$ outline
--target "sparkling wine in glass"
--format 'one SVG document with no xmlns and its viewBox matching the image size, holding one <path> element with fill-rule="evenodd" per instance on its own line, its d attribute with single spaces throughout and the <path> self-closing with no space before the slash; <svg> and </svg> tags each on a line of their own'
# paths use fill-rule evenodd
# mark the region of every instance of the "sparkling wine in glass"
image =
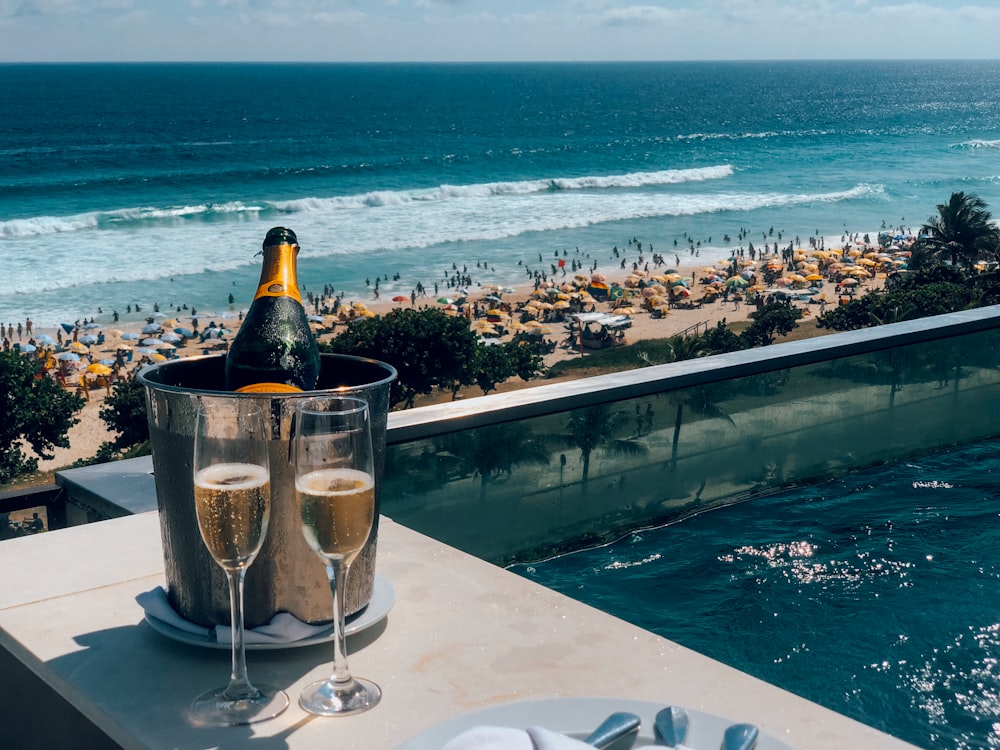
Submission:
<svg viewBox="0 0 1000 750">
<path fill-rule="evenodd" d="M 202 539 L 213 559 L 226 573 L 229 585 L 232 634 L 232 666 L 229 684 L 197 696 L 191 707 L 192 720 L 199 725 L 222 726 L 250 724 L 275 717 L 287 708 L 289 701 L 285 692 L 271 686 L 251 684 L 248 678 L 245 655 L 243 605 L 244 579 L 248 568 L 254 561 L 266 536 L 270 514 L 270 478 L 267 440 L 262 410 L 250 399 L 204 398 L 198 411 L 194 444 L 194 493 L 196 514 Z"/>
<path fill-rule="evenodd" d="M 330 678 L 306 685 L 299 699 L 300 706 L 309 713 L 326 716 L 343 716 L 368 710 L 380 702 L 381 690 L 374 682 L 351 676 L 347 662 L 343 598 L 348 571 L 369 538 L 374 523 L 375 485 L 370 417 L 367 401 L 345 395 L 304 401 L 296 410 L 293 443 L 293 456 L 296 490 L 304 535 L 309 545 L 327 565 L 333 595 L 335 642 L 333 669 Z"/>
</svg>

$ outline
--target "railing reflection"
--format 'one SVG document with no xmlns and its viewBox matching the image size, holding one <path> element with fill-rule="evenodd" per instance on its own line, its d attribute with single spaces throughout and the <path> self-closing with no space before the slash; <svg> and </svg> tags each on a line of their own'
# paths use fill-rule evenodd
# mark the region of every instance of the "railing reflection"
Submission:
<svg viewBox="0 0 1000 750">
<path fill-rule="evenodd" d="M 404 524 L 497 564 L 542 557 L 579 546 L 609 540 L 636 528 L 657 524 L 771 491 L 786 484 L 816 481 L 844 471 L 996 435 L 1000 402 L 1000 312 L 990 308 L 664 366 L 391 415 L 383 512 Z"/>
</svg>

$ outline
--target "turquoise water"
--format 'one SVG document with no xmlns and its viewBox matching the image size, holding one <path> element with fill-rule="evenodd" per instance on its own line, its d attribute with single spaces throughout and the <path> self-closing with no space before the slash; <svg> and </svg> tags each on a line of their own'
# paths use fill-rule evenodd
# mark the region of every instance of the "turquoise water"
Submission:
<svg viewBox="0 0 1000 750">
<path fill-rule="evenodd" d="M 915 460 L 854 473 L 814 486 L 797 488 L 704 514 L 662 528 L 636 532 L 612 544 L 529 565 L 513 566 L 515 572 L 917 745 L 945 750 L 1000 747 L 1000 441 L 991 441 L 937 453 Z"/>
<path fill-rule="evenodd" d="M 701 261 L 725 257 L 738 245 L 801 241 L 818 234 L 837 242 L 844 231 L 876 231 L 883 225 L 917 227 L 956 189 L 976 193 L 1000 211 L 1000 62 L 854 62 L 408 65 L 264 65 L 252 64 L 0 65 L 0 96 L 6 107 L 0 129 L 0 322 L 31 317 L 41 326 L 93 315 L 103 322 L 128 305 L 193 305 L 206 313 L 226 309 L 229 292 L 245 305 L 260 270 L 254 255 L 267 228 L 280 223 L 296 229 L 303 249 L 299 272 L 308 289 L 330 284 L 353 299 L 372 299 L 364 279 L 381 274 L 383 299 L 444 280 L 453 265 L 467 267 L 475 282 L 526 282 L 528 270 L 548 270 L 554 252 L 566 250 L 605 271 L 619 268 L 611 250 L 635 237 L 670 258 L 695 240 Z"/>
</svg>

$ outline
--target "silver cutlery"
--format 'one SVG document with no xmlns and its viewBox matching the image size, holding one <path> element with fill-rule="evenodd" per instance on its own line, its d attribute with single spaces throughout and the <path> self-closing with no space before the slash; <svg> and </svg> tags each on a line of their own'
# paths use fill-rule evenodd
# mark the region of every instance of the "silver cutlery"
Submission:
<svg viewBox="0 0 1000 750">
<path fill-rule="evenodd" d="M 663 709 L 656 714 L 654 725 L 657 738 L 662 740 L 670 748 L 684 743 L 688 731 L 689 719 L 687 712 L 682 708 L 671 706 Z"/>
<path fill-rule="evenodd" d="M 630 733 L 637 733 L 642 719 L 634 713 L 624 712 L 616 712 L 607 717 L 583 742 L 597 748 L 606 748 Z"/>
<path fill-rule="evenodd" d="M 736 724 L 727 728 L 724 734 L 723 742 L 721 746 L 721 750 L 752 750 L 756 747 L 759 731 L 757 727 L 751 724 Z"/>
</svg>

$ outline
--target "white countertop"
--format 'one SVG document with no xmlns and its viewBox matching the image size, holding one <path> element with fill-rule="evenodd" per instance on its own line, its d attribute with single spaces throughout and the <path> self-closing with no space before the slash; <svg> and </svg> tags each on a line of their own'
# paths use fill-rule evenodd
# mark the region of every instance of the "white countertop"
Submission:
<svg viewBox="0 0 1000 750">
<path fill-rule="evenodd" d="M 441 722 L 473 710 L 514 700 L 576 696 L 611 696 L 678 705 L 752 721 L 798 750 L 889 750 L 913 747 L 718 663 L 682 647 L 384 519 L 380 521 L 377 573 L 392 582 L 397 600 L 386 621 L 348 640 L 350 669 L 381 684 L 384 694 L 381 704 L 365 714 L 336 719 L 311 717 L 296 706 L 297 694 L 306 683 L 329 675 L 332 645 L 248 653 L 249 678 L 285 688 L 293 704 L 281 717 L 249 728 L 205 729 L 188 726 L 183 715 L 194 695 L 227 681 L 229 652 L 175 643 L 150 629 L 134 596 L 164 583 L 158 517 L 154 512 L 2 542 L 0 551 L 0 643 L 123 748 L 141 748 L 388 749 Z"/>
</svg>

